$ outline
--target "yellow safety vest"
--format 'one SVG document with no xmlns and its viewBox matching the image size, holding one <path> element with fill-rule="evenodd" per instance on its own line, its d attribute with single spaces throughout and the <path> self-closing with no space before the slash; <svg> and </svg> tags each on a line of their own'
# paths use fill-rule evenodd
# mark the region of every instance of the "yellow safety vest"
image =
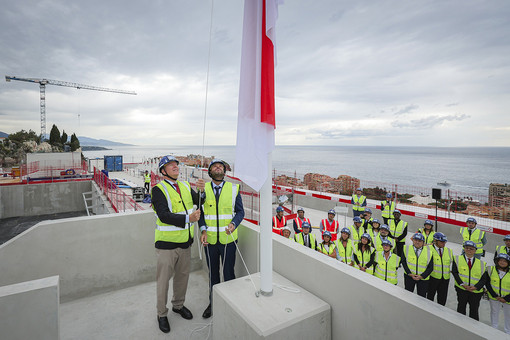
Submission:
<svg viewBox="0 0 510 340">
<path fill-rule="evenodd" d="M 193 213 L 193 200 L 191 194 L 189 182 L 177 182 L 181 194 L 179 195 L 171 185 L 165 181 L 162 181 L 156 185 L 162 191 L 166 198 L 169 209 L 172 213 L 186 215 Z M 155 242 L 160 241 L 176 243 L 185 243 L 192 239 L 194 230 L 191 223 L 186 223 L 184 228 L 173 225 L 163 223 L 156 214 L 157 219 L 156 223 L 155 236 Z"/>
<path fill-rule="evenodd" d="M 438 279 L 450 279 L 451 264 L 453 260 L 453 253 L 451 249 L 447 248 L 442 248 L 442 258 L 436 248 L 430 245 L 432 252 L 434 268 L 432 274 L 431 272 L 431 277 Z"/>
<path fill-rule="evenodd" d="M 504 297 L 510 293 L 510 275 L 508 272 L 500 279 L 499 273 L 495 266 L 491 266 L 488 271 L 490 276 L 490 281 L 492 288 L 496 293 L 500 297 Z M 496 300 L 496 297 L 493 297 L 489 291 L 489 296 L 492 300 Z M 505 303 L 510 304 L 510 301 Z"/>
<path fill-rule="evenodd" d="M 221 190 L 218 202 L 217 201 L 213 190 L 212 183 L 208 182 L 205 186 L 205 192 L 206 196 L 203 207 L 205 223 L 207 227 L 207 242 L 214 245 L 215 243 L 228 244 L 238 239 L 237 227 L 232 234 L 228 235 L 225 232 L 234 215 L 236 198 L 239 192 L 239 185 L 228 182 L 224 182 L 223 186 Z"/>
<path fill-rule="evenodd" d="M 384 218 L 388 218 L 393 219 L 393 213 L 395 209 L 395 203 L 394 201 L 390 201 L 389 203 L 391 204 L 384 206 L 388 203 L 387 201 L 382 201 L 381 203 L 381 207 L 384 207 L 382 211 L 382 217 Z"/>
<path fill-rule="evenodd" d="M 357 245 L 355 248 L 355 253 L 360 263 L 360 265 L 356 264 L 355 260 L 354 263 L 354 267 L 358 268 L 359 270 L 360 266 L 365 266 L 370 260 L 371 254 L 375 251 L 371 246 L 369 251 L 364 250 L 366 251 L 361 252 Z M 372 265 L 369 269 L 368 267 L 365 272 L 372 275 L 374 271 L 374 269 Z"/>
<path fill-rule="evenodd" d="M 356 211 L 364 211 L 364 207 L 362 205 L 366 199 L 366 198 L 364 195 L 358 196 L 354 194 L 352 196 L 353 203 L 354 201 L 353 210 Z"/>
<path fill-rule="evenodd" d="M 296 242 L 302 245 L 304 245 L 304 242 L 303 233 L 299 233 L 294 236 Z M 309 241 L 312 249 L 316 250 L 316 246 L 315 237 L 313 234 L 309 233 Z"/>
<path fill-rule="evenodd" d="M 403 233 L 403 231 L 407 225 L 407 222 L 402 221 L 404 220 L 399 220 L 398 224 L 395 224 L 395 222 L 393 219 L 389 221 L 389 226 L 391 234 L 396 238 L 400 237 Z M 397 242 L 405 243 L 405 239 L 403 239 Z"/>
<path fill-rule="evenodd" d="M 415 251 L 413 246 L 404 245 L 404 253 L 406 257 L 407 264 L 411 272 L 411 274 L 420 275 L 425 271 L 430 261 L 432 256 L 431 254 L 431 250 L 429 246 L 423 246 L 419 258 L 417 258 Z M 428 280 L 429 276 L 423 279 L 424 280 Z"/>
<path fill-rule="evenodd" d="M 323 243 L 320 243 L 319 246 L 320 249 L 319 250 L 324 254 L 328 255 L 332 255 L 334 253 L 336 246 L 334 242 L 331 242 L 329 246 L 329 250 L 326 250 L 326 249 Z"/>
<path fill-rule="evenodd" d="M 457 266 L 459 273 L 460 278 L 462 279 L 463 283 L 469 286 L 475 286 L 480 280 L 486 270 L 486 263 L 474 257 L 471 270 L 470 270 L 464 255 L 454 256 L 454 260 Z M 465 288 L 455 282 L 455 286 L 461 289 L 465 290 Z M 478 290 L 472 292 L 474 293 L 481 293 L 483 290 L 483 288 Z"/>
<path fill-rule="evenodd" d="M 501 245 L 503 246 L 496 246 L 496 254 L 502 254 L 500 253 L 507 254 L 508 254 L 506 247 L 506 245 Z"/>
<path fill-rule="evenodd" d="M 390 256 L 387 261 L 384 255 L 384 251 L 378 251 L 376 254 L 376 267 L 373 275 L 395 285 L 398 283 L 397 274 L 397 270 L 400 263 L 400 257 L 390 252 Z"/>
<path fill-rule="evenodd" d="M 373 242 L 375 250 L 378 251 L 383 251 L 381 236 L 379 232 L 378 235 L 374 237 L 375 236 L 371 235 L 374 242 Z M 392 250 L 395 246 L 395 241 L 388 237 L 385 238 L 392 243 Z"/>
<path fill-rule="evenodd" d="M 460 232 L 462 236 L 464 241 L 470 240 L 476 243 L 477 247 L 477 249 L 475 254 L 483 254 L 483 245 L 482 240 L 485 235 L 485 231 L 481 231 L 480 229 L 475 229 L 469 236 L 469 231 L 467 227 L 460 228 Z"/>
<path fill-rule="evenodd" d="M 150 174 L 144 174 L 144 177 L 145 183 L 149 183 L 151 182 L 151 178 Z"/>
<path fill-rule="evenodd" d="M 347 246 L 345 247 L 344 248 L 342 240 L 338 239 L 335 242 L 337 251 L 340 258 L 340 261 L 344 263 L 349 264 L 352 262 L 352 257 L 354 249 L 353 245 L 352 240 L 348 239 L 347 242 Z"/>
<path fill-rule="evenodd" d="M 364 230 L 360 225 L 360 227 L 357 231 L 355 225 L 351 225 L 349 228 L 349 229 L 351 232 L 350 238 L 352 239 L 355 244 L 357 244 L 361 238 L 361 235 L 365 232 L 362 230 Z"/>
<path fill-rule="evenodd" d="M 427 236 L 423 228 L 419 228 L 421 229 L 418 229 L 418 232 L 422 234 L 425 238 L 425 245 L 431 245 L 433 244 L 435 231 L 431 230 L 429 234 Z"/>
</svg>

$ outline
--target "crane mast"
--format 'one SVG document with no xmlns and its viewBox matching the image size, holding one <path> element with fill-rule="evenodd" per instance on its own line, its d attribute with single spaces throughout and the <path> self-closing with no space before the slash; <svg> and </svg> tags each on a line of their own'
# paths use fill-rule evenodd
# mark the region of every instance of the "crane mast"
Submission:
<svg viewBox="0 0 510 340">
<path fill-rule="evenodd" d="M 39 84 L 40 88 L 40 110 L 41 132 L 41 138 L 45 138 L 46 132 L 46 120 L 45 97 L 45 91 L 46 85 L 52 85 L 82 89 L 115 93 L 124 94 L 136 95 L 136 92 L 132 91 L 113 89 L 95 86 L 88 85 L 56 80 L 47 79 L 31 78 L 27 78 L 11 76 L 5 76 L 6 81 L 10 82 L 11 80 L 29 82 Z"/>
</svg>

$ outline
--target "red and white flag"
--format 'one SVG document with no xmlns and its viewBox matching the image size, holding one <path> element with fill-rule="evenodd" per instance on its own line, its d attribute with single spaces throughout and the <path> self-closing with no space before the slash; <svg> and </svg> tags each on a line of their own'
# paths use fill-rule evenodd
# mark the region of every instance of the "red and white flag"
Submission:
<svg viewBox="0 0 510 340">
<path fill-rule="evenodd" d="M 268 155 L 274 149 L 275 111 L 275 82 L 274 78 L 275 68 L 275 26 L 278 13 L 278 4 L 283 3 L 283 0 L 245 0 L 244 11 L 240 82 L 238 110 L 238 121 L 235 171 L 236 177 L 238 177 L 255 190 L 259 191 L 271 172 L 268 168 Z"/>
</svg>

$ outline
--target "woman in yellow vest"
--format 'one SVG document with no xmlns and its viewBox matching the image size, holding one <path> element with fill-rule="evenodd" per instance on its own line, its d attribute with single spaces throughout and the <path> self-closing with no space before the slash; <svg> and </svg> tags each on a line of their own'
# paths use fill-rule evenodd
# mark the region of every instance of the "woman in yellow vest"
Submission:
<svg viewBox="0 0 510 340">
<path fill-rule="evenodd" d="M 350 232 L 349 228 L 344 227 L 341 231 L 340 238 L 335 242 L 337 251 L 337 260 L 349 265 L 353 266 L 352 255 L 353 257 L 354 248 L 352 240 L 350 238 Z"/>
<path fill-rule="evenodd" d="M 328 256 L 336 259 L 337 256 L 336 251 L 336 247 L 335 243 L 331 241 L 331 234 L 328 230 L 324 231 L 322 235 L 323 240 L 324 241 L 319 244 L 319 251 Z"/>
<path fill-rule="evenodd" d="M 510 255 L 510 234 L 504 237 L 504 242 L 505 244 L 500 246 L 496 246 L 496 248 L 494 257 L 494 261 L 496 264 L 496 257 L 500 254 L 506 254 Z"/>
<path fill-rule="evenodd" d="M 375 252 L 371 245 L 371 241 L 370 236 L 367 232 L 361 235 L 361 238 L 356 247 L 355 251 L 353 255 L 354 262 L 354 266 L 367 273 L 373 275 L 373 266 L 375 263 Z"/>
<path fill-rule="evenodd" d="M 495 266 L 488 267 L 488 271 L 489 280 L 486 285 L 489 294 L 491 311 L 491 321 L 492 327 L 498 329 L 499 315 L 501 309 L 503 307 L 505 324 L 504 325 L 504 330 L 506 334 L 510 334 L 510 272 L 509 274 L 510 257 L 508 254 L 502 253 L 497 256 L 495 262 Z"/>
<path fill-rule="evenodd" d="M 451 264 L 453 261 L 453 253 L 451 249 L 445 247 L 448 238 L 441 232 L 434 233 L 434 245 L 430 246 L 432 252 L 433 264 L 433 270 L 430 276 L 427 294 L 427 298 L 432 301 L 433 301 L 437 292 L 437 302 L 443 306 L 446 304 L 451 270 Z"/>
<path fill-rule="evenodd" d="M 390 240 L 383 240 L 382 245 L 383 251 L 377 251 L 376 254 L 374 276 L 375 276 L 395 285 L 397 285 L 398 281 L 397 274 L 397 270 L 400 264 L 400 257 L 397 255 L 391 252 L 393 245 Z"/>
<path fill-rule="evenodd" d="M 422 234 L 425 238 L 425 245 L 432 245 L 434 242 L 434 236 L 435 232 L 433 230 L 433 223 L 432 221 L 427 219 L 424 223 L 424 227 L 419 229 L 418 228 L 418 232 Z"/>
</svg>

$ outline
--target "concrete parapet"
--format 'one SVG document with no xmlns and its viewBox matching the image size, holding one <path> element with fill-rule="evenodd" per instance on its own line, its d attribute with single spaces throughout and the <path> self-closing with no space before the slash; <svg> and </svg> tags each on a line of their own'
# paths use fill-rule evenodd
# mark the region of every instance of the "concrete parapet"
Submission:
<svg viewBox="0 0 510 340">
<path fill-rule="evenodd" d="M 59 339 L 59 276 L 53 276 L 46 278 L 0 287 L 0 338 L 12 340 L 41 339 L 49 339 L 47 340 Z"/>
</svg>

